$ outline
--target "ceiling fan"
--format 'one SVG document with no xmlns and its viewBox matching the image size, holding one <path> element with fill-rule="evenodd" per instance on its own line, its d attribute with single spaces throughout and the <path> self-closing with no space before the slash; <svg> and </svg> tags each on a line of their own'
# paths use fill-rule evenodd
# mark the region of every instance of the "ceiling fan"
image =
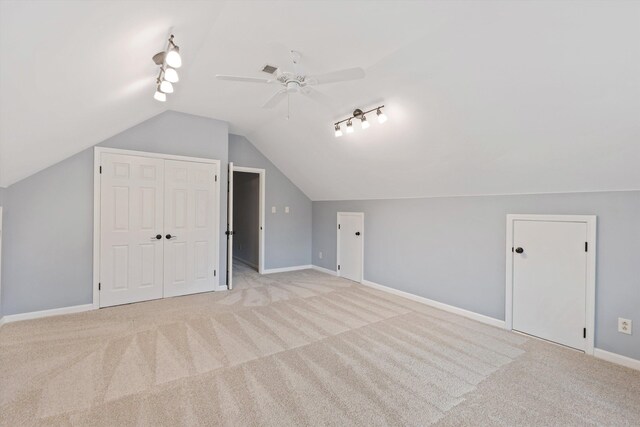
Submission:
<svg viewBox="0 0 640 427">
<path fill-rule="evenodd" d="M 216 75 L 216 78 L 223 80 L 254 83 L 271 84 L 282 86 L 280 90 L 270 97 L 263 106 L 263 108 L 272 108 L 279 104 L 284 98 L 291 94 L 300 93 L 322 103 L 323 95 L 314 89 L 314 86 L 364 78 L 365 74 L 364 70 L 358 67 L 340 70 L 314 75 L 307 75 L 300 64 L 300 53 L 292 50 L 290 53 L 291 60 L 293 64 L 293 71 L 285 71 L 276 66 L 266 65 L 261 71 L 272 75 L 271 79 L 226 75 Z"/>
</svg>

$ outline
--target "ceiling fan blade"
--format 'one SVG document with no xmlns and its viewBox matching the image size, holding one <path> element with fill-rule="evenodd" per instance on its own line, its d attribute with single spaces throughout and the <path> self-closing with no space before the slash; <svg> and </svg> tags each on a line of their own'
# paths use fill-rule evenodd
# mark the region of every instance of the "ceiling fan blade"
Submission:
<svg viewBox="0 0 640 427">
<path fill-rule="evenodd" d="M 330 109 L 332 108 L 332 103 L 330 98 L 326 95 L 306 85 L 301 91 L 302 94 L 312 99 L 318 103 Z"/>
<path fill-rule="evenodd" d="M 225 75 L 216 75 L 216 78 L 220 80 L 235 81 L 242 82 L 261 83 L 265 83 L 267 84 L 275 82 L 276 80 L 267 79 L 250 77 L 239 76 Z"/>
<path fill-rule="evenodd" d="M 263 106 L 262 108 L 269 109 L 273 108 L 274 107 L 279 103 L 286 97 L 287 91 L 286 89 L 282 89 L 274 94 Z"/>
<path fill-rule="evenodd" d="M 356 68 L 345 69 L 317 75 L 313 75 L 308 77 L 310 84 L 319 85 L 329 83 L 359 79 L 366 77 L 363 69 L 359 67 L 354 67 Z"/>
</svg>

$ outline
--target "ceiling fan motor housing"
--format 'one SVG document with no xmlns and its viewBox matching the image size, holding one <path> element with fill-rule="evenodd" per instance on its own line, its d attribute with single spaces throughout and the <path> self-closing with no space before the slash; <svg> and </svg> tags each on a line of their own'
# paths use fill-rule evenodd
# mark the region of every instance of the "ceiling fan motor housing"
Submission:
<svg viewBox="0 0 640 427">
<path fill-rule="evenodd" d="M 294 93 L 299 91 L 300 89 L 300 82 L 296 80 L 288 80 L 286 83 L 286 89 L 288 93 Z"/>
</svg>

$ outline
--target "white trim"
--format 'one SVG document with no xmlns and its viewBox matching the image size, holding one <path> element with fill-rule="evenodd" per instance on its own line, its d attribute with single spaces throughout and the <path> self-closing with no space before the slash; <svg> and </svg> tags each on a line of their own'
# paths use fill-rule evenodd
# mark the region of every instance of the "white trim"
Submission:
<svg viewBox="0 0 640 427">
<path fill-rule="evenodd" d="M 360 284 L 364 281 L 364 230 L 364 212 L 337 212 L 337 217 L 336 228 L 337 238 L 336 261 L 336 275 L 342 278 L 339 267 L 341 265 L 340 252 L 340 238 L 341 230 L 339 226 L 340 222 L 340 215 L 351 215 L 360 216 L 362 221 L 361 246 L 361 267 Z"/>
<path fill-rule="evenodd" d="M 149 158 L 156 158 L 166 160 L 172 160 L 193 162 L 202 163 L 216 164 L 220 167 L 220 160 L 214 159 L 196 157 L 166 154 L 162 153 L 150 152 L 112 148 L 96 146 L 94 147 L 95 153 L 104 153 L 119 154 L 133 156 L 139 156 Z M 221 173 L 218 167 L 218 173 Z"/>
<path fill-rule="evenodd" d="M 337 272 L 326 268 L 314 265 L 313 265 L 310 267 L 314 270 L 327 274 L 334 276 L 337 276 Z"/>
<path fill-rule="evenodd" d="M 104 153 L 119 154 L 169 160 L 187 161 L 192 162 L 214 164 L 217 166 L 217 172 L 218 178 L 214 184 L 217 194 L 215 228 L 216 226 L 215 257 L 215 269 L 220 273 L 220 222 L 222 213 L 220 212 L 221 204 L 220 184 L 222 175 L 220 160 L 158 153 L 137 151 L 96 146 L 94 149 L 94 172 L 93 176 L 94 180 L 93 233 L 93 289 L 92 306 L 94 310 L 100 308 L 99 297 L 100 265 L 100 217 L 101 185 L 100 177 L 101 155 Z M 214 281 L 214 287 L 220 290 L 220 275 L 216 274 Z"/>
<path fill-rule="evenodd" d="M 585 318 L 587 331 L 586 335 L 585 354 L 594 355 L 595 309 L 596 253 L 596 239 L 597 217 L 594 215 L 554 215 L 520 214 L 508 214 L 506 224 L 506 254 L 505 293 L 505 328 L 509 330 L 513 330 L 513 254 L 512 250 L 513 244 L 513 224 L 514 220 L 537 221 L 582 222 L 586 223 L 587 227 L 587 240 L 589 248 L 587 255 L 587 273 Z"/>
<path fill-rule="evenodd" d="M 234 164 L 234 172 L 254 173 L 259 174 L 259 260 L 257 268 L 259 274 L 264 274 L 265 240 L 265 208 L 266 170 L 264 169 L 248 167 L 236 166 Z"/>
<path fill-rule="evenodd" d="M 263 274 L 269 274 L 286 272 L 297 271 L 301 270 L 312 269 L 312 265 L 301 265 L 297 266 L 285 267 L 280 268 L 266 269 L 263 272 Z"/>
<path fill-rule="evenodd" d="M 609 352 L 595 347 L 594 351 L 593 356 L 600 359 L 616 364 L 624 366 L 636 370 L 640 370 L 640 360 L 632 358 L 615 353 Z"/>
<path fill-rule="evenodd" d="M 504 321 L 484 315 L 460 308 L 406 292 L 372 282 L 368 280 L 363 280 L 361 284 L 366 286 L 399 296 L 445 311 L 455 314 L 492 326 L 504 329 L 505 325 Z"/>
<path fill-rule="evenodd" d="M 77 313 L 94 310 L 95 308 L 93 304 L 83 304 L 74 306 L 51 309 L 17 314 L 11 315 L 7 315 L 2 318 L 2 323 L 9 323 L 18 321 L 34 319 L 54 316 Z"/>
</svg>

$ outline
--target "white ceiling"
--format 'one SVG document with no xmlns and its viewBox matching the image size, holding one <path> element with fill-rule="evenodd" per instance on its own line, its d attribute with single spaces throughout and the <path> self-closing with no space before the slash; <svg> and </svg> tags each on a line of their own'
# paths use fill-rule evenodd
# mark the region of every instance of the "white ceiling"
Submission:
<svg viewBox="0 0 640 427">
<path fill-rule="evenodd" d="M 313 200 L 640 189 L 640 2 L 458 1 L 220 2 L 0 2 L 0 186 L 12 183 L 168 108 L 229 121 L 232 132 L 245 135 Z M 361 65 L 366 70 L 366 79 L 321 87 L 327 101 L 323 105 L 303 97 L 292 97 L 291 119 L 286 120 L 286 103 L 271 111 L 259 108 L 277 88 L 215 80 L 215 73 L 265 77 L 259 70 L 266 62 L 288 68 L 287 48 L 301 51 L 303 65 L 311 74 Z M 149 58 L 162 47 L 171 26 L 181 49 L 184 64 L 176 92 L 165 105 L 152 100 L 156 68 Z M 367 108 L 385 103 L 390 121 L 335 139 L 331 124 L 357 107 Z"/>
</svg>

